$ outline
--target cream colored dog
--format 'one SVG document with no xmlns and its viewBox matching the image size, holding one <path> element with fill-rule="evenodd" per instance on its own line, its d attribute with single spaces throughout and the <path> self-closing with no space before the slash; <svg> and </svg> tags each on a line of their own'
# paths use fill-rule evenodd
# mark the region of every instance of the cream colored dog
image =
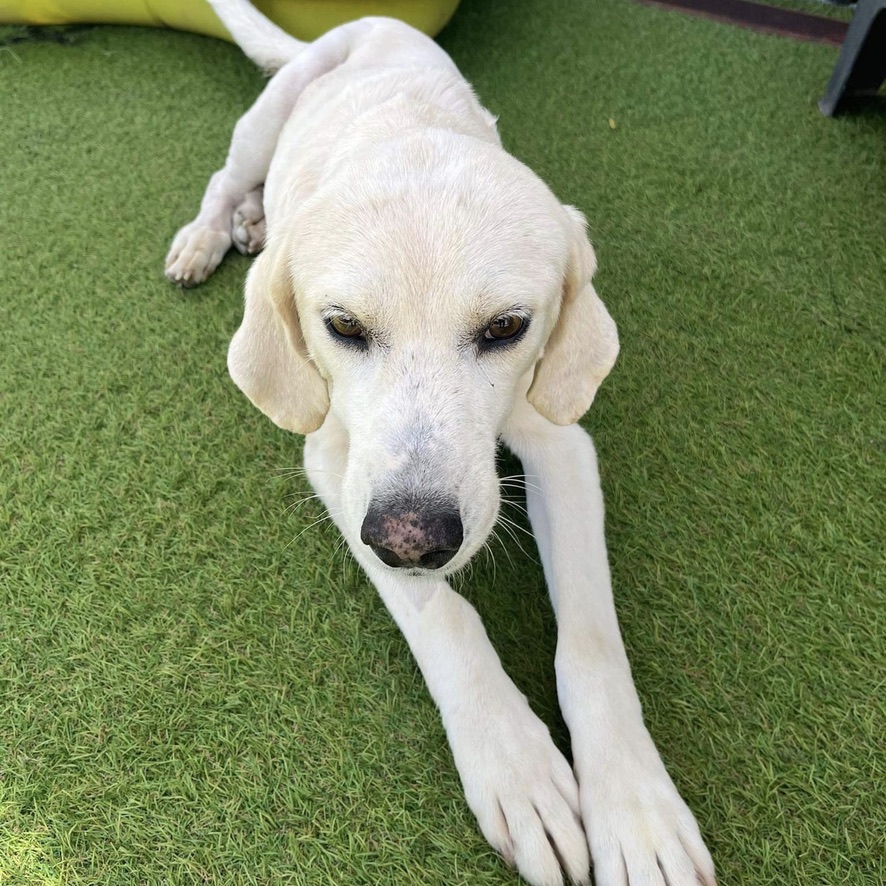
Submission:
<svg viewBox="0 0 886 886">
<path fill-rule="evenodd" d="M 242 0 L 213 0 L 212 4 L 245 53 L 276 76 L 236 126 L 227 163 L 211 180 L 198 217 L 176 235 L 166 264 L 169 279 L 188 286 L 207 279 L 232 243 L 246 253 L 265 247 L 247 276 L 244 321 L 231 342 L 228 365 L 236 385 L 279 426 L 306 436 L 304 459 L 311 482 L 407 639 L 440 712 L 469 804 L 489 842 L 532 884 L 588 883 L 591 850 L 597 886 L 691 886 L 714 883 L 713 865 L 694 820 L 669 777 L 646 729 L 616 620 L 604 540 L 603 505 L 593 443 L 577 422 L 618 355 L 617 329 L 591 285 L 596 262 L 579 211 L 561 205 L 540 179 L 502 149 L 494 123 L 450 59 L 434 42 L 400 22 L 377 18 L 350 23 L 306 45 L 287 36 Z M 526 473 L 528 509 L 559 625 L 555 665 L 560 705 L 571 735 L 574 766 L 570 766 L 499 662 L 475 611 L 443 578 L 464 566 L 485 543 L 498 517 L 500 500 L 494 453 L 500 438 L 521 458 Z"/>
</svg>

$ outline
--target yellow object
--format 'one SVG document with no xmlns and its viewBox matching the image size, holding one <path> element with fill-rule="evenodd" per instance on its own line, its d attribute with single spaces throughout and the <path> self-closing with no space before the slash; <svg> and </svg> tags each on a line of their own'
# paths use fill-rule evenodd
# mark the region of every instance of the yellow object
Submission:
<svg viewBox="0 0 886 886">
<path fill-rule="evenodd" d="M 47 25 L 82 23 L 100 23 L 171 27 L 229 40 L 230 36 L 205 0 L 0 0 L 0 23 Z M 255 6 L 276 23 L 299 39 L 311 40 L 339 24 L 368 15 L 382 15 L 401 19 L 432 36 L 436 35 L 450 19 L 460 0 L 253 0 Z"/>
</svg>

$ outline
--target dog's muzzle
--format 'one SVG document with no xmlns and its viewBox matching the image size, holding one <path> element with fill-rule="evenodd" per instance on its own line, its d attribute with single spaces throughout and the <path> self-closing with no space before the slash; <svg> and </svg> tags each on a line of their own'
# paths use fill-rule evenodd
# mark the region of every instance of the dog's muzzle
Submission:
<svg viewBox="0 0 886 886">
<path fill-rule="evenodd" d="M 372 549 L 376 556 L 387 565 L 396 568 L 418 568 L 432 570 L 441 568 L 453 558 L 463 543 L 463 525 L 457 508 L 450 505 L 417 506 L 413 501 L 407 505 L 394 503 L 378 503 L 372 502 L 361 527 L 361 541 Z"/>
</svg>

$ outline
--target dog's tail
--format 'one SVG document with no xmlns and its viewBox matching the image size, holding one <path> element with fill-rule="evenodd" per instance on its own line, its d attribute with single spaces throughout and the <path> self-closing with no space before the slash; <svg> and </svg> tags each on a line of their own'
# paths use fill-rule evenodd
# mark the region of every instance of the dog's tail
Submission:
<svg viewBox="0 0 886 886">
<path fill-rule="evenodd" d="M 268 74 L 274 73 L 299 54 L 307 44 L 294 38 L 267 18 L 247 0 L 207 0 L 214 10 L 237 44 L 247 56 Z"/>
</svg>

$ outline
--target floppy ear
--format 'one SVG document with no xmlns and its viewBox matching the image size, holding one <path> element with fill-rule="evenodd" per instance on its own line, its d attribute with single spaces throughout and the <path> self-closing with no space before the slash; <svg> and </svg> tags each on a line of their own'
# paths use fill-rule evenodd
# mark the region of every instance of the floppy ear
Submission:
<svg viewBox="0 0 886 886">
<path fill-rule="evenodd" d="M 243 322 L 232 339 L 228 353 L 228 370 L 235 383 L 252 402 L 276 424 L 285 429 L 304 435 L 321 427 L 329 406 L 327 386 L 314 363 L 310 360 L 300 326 L 292 283 L 284 249 L 270 242 L 252 265 L 246 281 Z"/>
<path fill-rule="evenodd" d="M 608 374 L 616 359 L 619 349 L 616 326 L 594 289 L 591 280 L 596 267 L 595 255 L 586 234 L 586 223 L 583 215 L 572 207 L 564 205 L 570 238 L 568 262 L 564 282 L 559 316 L 536 368 L 533 382 L 528 392 L 528 401 L 544 416 L 559 426 L 575 423 L 590 407 L 598 387 Z"/>
</svg>

